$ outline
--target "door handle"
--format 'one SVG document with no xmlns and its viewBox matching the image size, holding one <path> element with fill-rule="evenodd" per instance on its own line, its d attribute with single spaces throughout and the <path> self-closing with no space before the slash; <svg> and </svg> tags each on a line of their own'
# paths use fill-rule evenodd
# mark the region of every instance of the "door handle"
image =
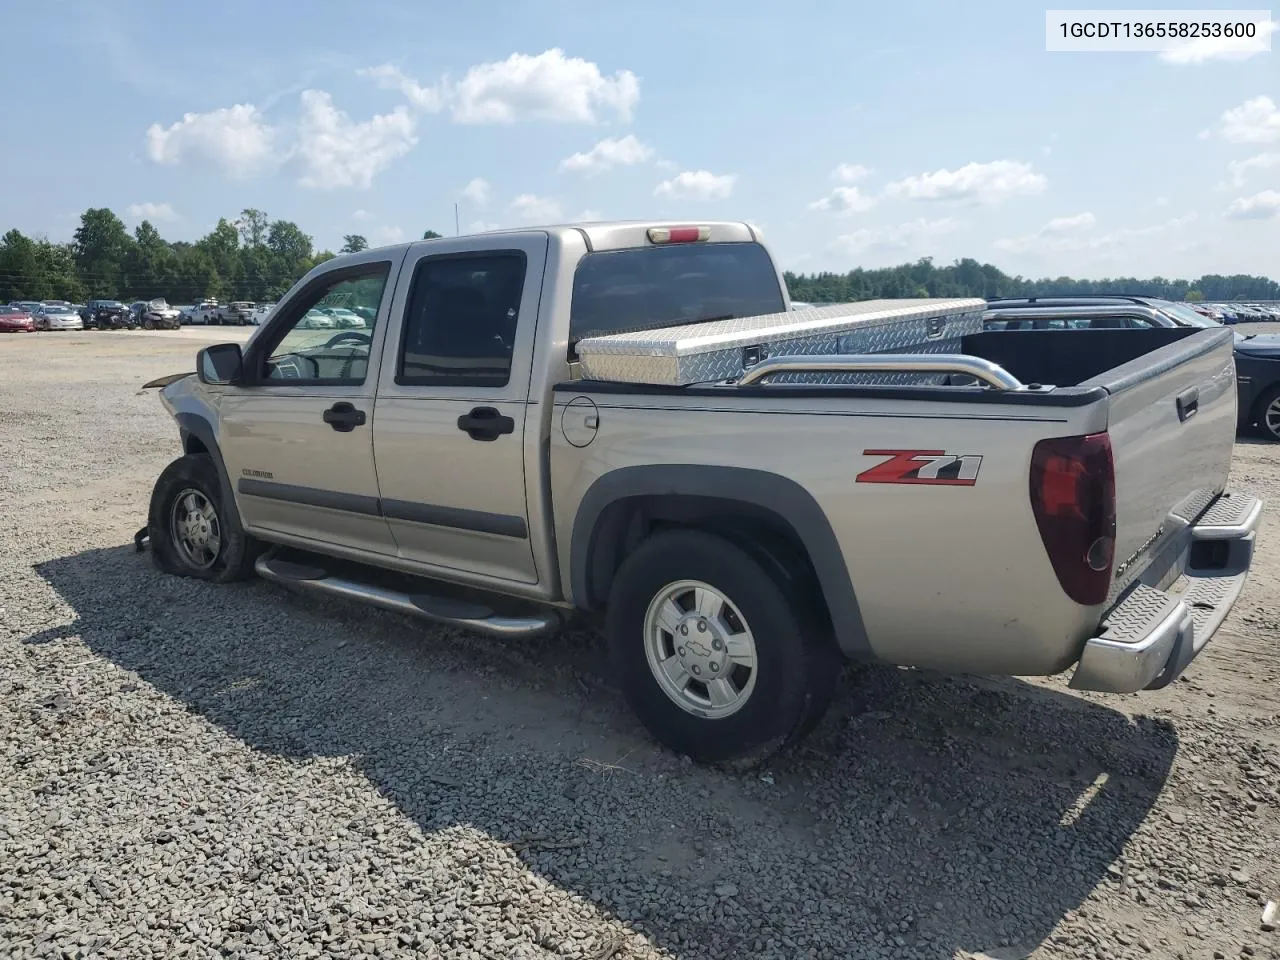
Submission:
<svg viewBox="0 0 1280 960">
<path fill-rule="evenodd" d="M 515 424 L 512 418 L 501 414 L 495 407 L 475 407 L 467 414 L 460 416 L 457 421 L 458 428 L 466 432 L 472 440 L 489 441 L 496 440 L 500 435 L 513 433 Z"/>
<path fill-rule="evenodd" d="M 1196 413 L 1198 409 L 1199 391 L 1198 387 L 1192 387 L 1185 391 L 1176 398 L 1176 405 L 1180 421 L 1184 422 Z"/>
<path fill-rule="evenodd" d="M 343 432 L 351 432 L 355 427 L 366 424 L 366 415 L 364 411 L 355 408 L 351 403 L 342 401 L 325 410 L 322 415 L 322 419 L 336 431 Z"/>
</svg>

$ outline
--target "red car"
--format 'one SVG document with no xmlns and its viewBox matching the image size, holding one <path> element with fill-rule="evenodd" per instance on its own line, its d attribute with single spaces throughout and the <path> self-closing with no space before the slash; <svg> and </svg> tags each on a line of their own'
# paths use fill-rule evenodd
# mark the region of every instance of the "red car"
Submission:
<svg viewBox="0 0 1280 960">
<path fill-rule="evenodd" d="M 30 332 L 34 330 L 34 324 L 30 315 L 19 307 L 0 305 L 0 333 L 7 333 Z"/>
</svg>

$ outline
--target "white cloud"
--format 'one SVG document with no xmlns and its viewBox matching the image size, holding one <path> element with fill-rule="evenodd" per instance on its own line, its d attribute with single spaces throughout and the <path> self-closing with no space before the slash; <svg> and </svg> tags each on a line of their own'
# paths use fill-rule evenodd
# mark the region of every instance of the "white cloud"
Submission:
<svg viewBox="0 0 1280 960">
<path fill-rule="evenodd" d="M 378 66 L 356 70 L 358 75 L 371 78 L 383 89 L 397 90 L 405 96 L 413 107 L 424 112 L 433 113 L 439 112 L 444 106 L 447 94 L 446 86 L 444 81 L 432 87 L 425 87 L 390 63 Z"/>
<path fill-rule="evenodd" d="M 618 166 L 629 166 L 643 163 L 652 158 L 654 151 L 651 147 L 643 143 L 633 135 L 629 134 L 621 138 L 606 138 L 595 144 L 589 151 L 575 153 L 561 162 L 560 167 L 562 171 L 585 173 L 596 173 Z"/>
<path fill-rule="evenodd" d="M 1096 222 L 1095 216 L 1089 211 L 1076 215 L 1056 218 L 1052 219 L 1042 228 L 1041 233 L 1047 235 L 1054 235 L 1072 232 L 1094 226 Z"/>
<path fill-rule="evenodd" d="M 158 123 L 151 124 L 146 133 L 148 157 L 158 164 L 174 165 L 186 159 L 197 159 L 216 164 L 234 178 L 247 178 L 273 164 L 276 132 L 265 120 L 258 108 L 251 104 L 238 104 L 204 113 L 186 113 L 181 120 L 165 127 Z"/>
<path fill-rule="evenodd" d="M 566 57 L 561 49 L 553 48 L 535 56 L 516 53 L 504 60 L 472 66 L 453 91 L 452 115 L 455 121 L 469 124 L 511 123 L 521 119 L 541 119 L 564 122 L 593 123 L 600 114 L 609 113 L 626 122 L 639 99 L 639 79 L 629 70 L 618 70 L 610 78 L 602 74 L 597 64 L 577 57 Z"/>
<path fill-rule="evenodd" d="M 589 208 L 583 210 L 576 218 L 578 222 L 588 222 L 599 221 L 604 219 L 603 215 L 600 211 Z"/>
<path fill-rule="evenodd" d="M 660 182 L 654 191 L 654 196 L 676 199 L 699 200 L 722 200 L 731 196 L 737 179 L 733 174 L 716 175 L 705 170 L 683 171 L 673 178 Z"/>
<path fill-rule="evenodd" d="M 1053 220 L 1034 234 L 996 240 L 994 245 L 997 250 L 1014 253 L 1055 254 L 1089 252 L 1104 252 L 1129 245 L 1136 241 L 1150 242 L 1153 238 L 1174 233 L 1197 220 L 1195 212 L 1179 217 L 1175 217 L 1158 224 L 1132 228 L 1119 228 L 1104 234 L 1089 234 L 1087 229 L 1095 225 L 1096 220 L 1090 213 Z"/>
<path fill-rule="evenodd" d="M 862 194 L 856 186 L 841 186 L 835 188 L 830 194 L 808 204 L 809 209 L 825 211 L 835 211 L 843 213 L 850 213 L 863 212 L 875 206 L 876 202 L 875 198 Z"/>
<path fill-rule="evenodd" d="M 1260 53 L 1269 52 L 1269 38 L 1276 28 L 1275 21 L 1257 21 L 1257 29 L 1253 38 L 1203 37 L 1188 40 L 1169 49 L 1160 52 L 1159 59 L 1167 63 L 1182 65 L 1196 65 L 1212 61 L 1235 61 L 1246 60 Z"/>
<path fill-rule="evenodd" d="M 1060 247 L 1064 245 L 1069 249 L 1074 249 L 1079 233 L 1096 225 L 1096 218 L 1090 211 L 1079 214 L 1052 219 L 1033 234 L 996 240 L 994 246 L 998 249 L 1014 252 Z M 1061 240 L 1053 239 L 1065 237 L 1069 239 Z"/>
<path fill-rule="evenodd" d="M 858 164 L 841 163 L 831 172 L 831 178 L 837 182 L 846 183 L 854 183 L 866 177 L 872 172 L 868 167 Z"/>
<path fill-rule="evenodd" d="M 1280 139 L 1280 111 L 1269 96 L 1260 95 L 1224 112 L 1221 118 L 1221 134 L 1225 140 L 1236 143 L 1269 143 Z"/>
<path fill-rule="evenodd" d="M 920 218 L 890 227 L 874 228 L 863 228 L 837 237 L 831 247 L 846 254 L 857 254 L 872 250 L 905 250 L 954 232 L 964 225 L 952 218 L 929 220 Z"/>
<path fill-rule="evenodd" d="M 509 209 L 517 216 L 525 220 L 542 222 L 558 220 L 561 216 L 561 208 L 558 202 L 551 198 L 539 197 L 533 194 L 523 194 L 518 196 L 511 202 Z"/>
<path fill-rule="evenodd" d="M 127 212 L 131 218 L 139 220 L 147 220 L 155 222 L 177 221 L 178 216 L 169 203 L 142 202 L 128 205 Z"/>
<path fill-rule="evenodd" d="M 474 220 L 468 226 L 466 232 L 470 234 L 480 233 L 494 230 L 501 229 L 501 225 L 497 223 L 487 222 L 483 220 Z"/>
<path fill-rule="evenodd" d="M 406 236 L 405 232 L 401 227 L 392 225 L 381 227 L 374 231 L 370 237 L 370 246 L 377 246 L 388 245 L 398 243 L 404 240 Z"/>
<path fill-rule="evenodd" d="M 1280 152 L 1259 154 L 1240 161 L 1233 161 L 1228 164 L 1228 169 L 1232 176 L 1233 185 L 1239 187 L 1243 185 L 1250 171 L 1268 169 L 1273 167 L 1280 166 Z"/>
<path fill-rule="evenodd" d="M 374 215 L 371 213 L 363 209 L 358 209 L 352 213 L 352 220 L 359 222 L 367 222 L 374 219 Z"/>
<path fill-rule="evenodd" d="M 1161 196 L 1155 199 L 1154 204 L 1157 207 L 1165 207 L 1169 206 L 1171 201 L 1167 197 Z"/>
<path fill-rule="evenodd" d="M 480 207 L 484 207 L 489 203 L 491 196 L 491 185 L 485 179 L 477 177 L 467 183 L 461 192 L 461 197 Z"/>
<path fill-rule="evenodd" d="M 1238 198 L 1231 203 L 1227 209 L 1226 216 L 1233 219 L 1269 219 L 1280 215 L 1280 192 L 1273 190 L 1265 190 L 1249 197 Z"/>
<path fill-rule="evenodd" d="M 1048 183 L 1046 177 L 1035 172 L 1030 164 L 1009 160 L 1000 160 L 987 163 L 970 163 L 955 170 L 940 169 L 932 172 L 908 177 L 888 185 L 885 191 L 887 195 L 914 200 L 952 200 L 997 203 L 1014 196 L 1037 194 L 1043 191 Z"/>
<path fill-rule="evenodd" d="M 415 132 L 416 122 L 404 106 L 397 107 L 393 112 L 374 116 L 367 121 L 356 123 L 334 106 L 330 94 L 319 90 L 305 90 L 301 95 L 303 113 L 299 126 L 296 154 L 304 169 L 298 183 L 305 187 L 324 190 L 342 187 L 369 188 L 375 176 L 396 159 L 408 153 L 417 142 Z"/>
</svg>

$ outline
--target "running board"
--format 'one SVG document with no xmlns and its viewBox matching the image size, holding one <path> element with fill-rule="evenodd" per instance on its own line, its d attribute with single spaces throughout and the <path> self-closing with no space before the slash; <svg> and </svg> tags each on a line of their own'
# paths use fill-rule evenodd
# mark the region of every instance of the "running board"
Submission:
<svg viewBox="0 0 1280 960">
<path fill-rule="evenodd" d="M 554 613 L 517 617 L 500 615 L 480 604 L 425 594 L 408 594 L 330 575 L 323 569 L 264 555 L 255 562 L 255 572 L 263 579 L 306 592 L 358 601 L 386 610 L 457 627 L 500 639 L 530 639 L 554 632 L 560 625 L 560 618 Z"/>
</svg>

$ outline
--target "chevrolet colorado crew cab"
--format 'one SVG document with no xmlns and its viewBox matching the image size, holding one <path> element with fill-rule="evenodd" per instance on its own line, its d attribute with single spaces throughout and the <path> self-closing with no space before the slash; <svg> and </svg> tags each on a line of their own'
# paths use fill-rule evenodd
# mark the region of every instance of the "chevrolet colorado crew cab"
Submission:
<svg viewBox="0 0 1280 960">
<path fill-rule="evenodd" d="M 835 309 L 791 310 L 783 277 L 751 224 L 616 222 L 498 231 L 366 250 L 322 263 L 297 282 L 245 344 L 218 344 L 199 351 L 195 371 L 153 381 L 178 426 L 183 452 L 156 481 L 146 531 L 157 567 L 174 574 L 224 582 L 256 575 L 301 591 L 349 598 L 515 642 L 553 630 L 573 612 L 598 618 L 624 695 L 655 739 L 701 762 L 754 760 L 804 735 L 824 714 L 844 659 L 980 674 L 1054 675 L 1074 666 L 1073 687 L 1121 694 L 1166 686 L 1203 649 L 1234 603 L 1250 566 L 1261 502 L 1226 489 L 1236 416 L 1231 333 L 1224 328 L 1097 331 L 1090 337 L 980 331 L 959 336 L 947 352 L 860 352 L 855 337 L 819 355 L 790 354 L 785 344 Z M 716 341 L 725 323 L 764 317 L 783 332 L 742 353 L 741 374 L 666 382 L 638 355 L 635 377 L 593 375 L 582 348 L 593 342 L 632 351 L 655 327 Z M 361 306 L 372 319 L 364 329 L 315 329 L 305 318 L 332 303 Z"/>
</svg>

